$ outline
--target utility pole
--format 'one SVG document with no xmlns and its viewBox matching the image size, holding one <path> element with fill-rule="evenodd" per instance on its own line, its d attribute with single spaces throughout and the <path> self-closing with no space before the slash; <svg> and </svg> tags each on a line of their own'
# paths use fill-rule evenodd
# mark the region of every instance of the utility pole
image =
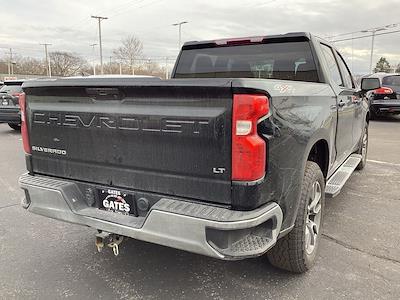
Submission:
<svg viewBox="0 0 400 300">
<path fill-rule="evenodd" d="M 181 45 L 181 28 L 183 24 L 187 24 L 189 22 L 185 21 L 181 21 L 183 22 L 179 22 L 171 25 L 176 26 L 180 27 L 179 28 L 179 34 L 178 47 L 178 51 L 180 51 Z"/>
<path fill-rule="evenodd" d="M 50 77 L 52 76 L 51 71 L 51 66 L 48 55 L 48 46 L 53 45 L 48 43 L 47 43 L 43 43 L 39 45 L 45 46 L 44 47 L 45 53 L 46 66 L 47 76 Z"/>
<path fill-rule="evenodd" d="M 107 17 L 96 16 L 92 16 L 90 17 L 98 20 L 98 24 L 99 40 L 99 48 L 100 58 L 101 74 L 104 74 L 103 67 L 102 47 L 102 43 L 101 28 L 101 21 L 109 18 Z"/>
<path fill-rule="evenodd" d="M 94 59 L 93 62 L 93 75 L 96 75 L 96 64 Z M 89 45 L 92 47 L 92 51 L 94 55 L 94 47 L 98 44 L 94 43 Z"/>
</svg>

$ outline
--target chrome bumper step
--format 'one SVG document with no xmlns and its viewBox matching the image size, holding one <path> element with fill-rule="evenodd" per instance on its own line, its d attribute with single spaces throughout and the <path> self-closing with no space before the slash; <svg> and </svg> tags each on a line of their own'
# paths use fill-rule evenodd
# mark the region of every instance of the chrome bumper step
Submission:
<svg viewBox="0 0 400 300">
<path fill-rule="evenodd" d="M 358 154 L 352 154 L 338 169 L 329 179 L 326 184 L 325 193 L 327 197 L 335 197 L 339 194 L 341 190 L 356 168 L 359 163 L 361 162 L 362 156 Z"/>
</svg>

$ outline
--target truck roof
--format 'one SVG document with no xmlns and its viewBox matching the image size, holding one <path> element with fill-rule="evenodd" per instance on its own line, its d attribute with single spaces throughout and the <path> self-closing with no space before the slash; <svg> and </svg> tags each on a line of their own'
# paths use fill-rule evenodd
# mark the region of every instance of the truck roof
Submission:
<svg viewBox="0 0 400 300">
<path fill-rule="evenodd" d="M 230 42 L 241 42 L 239 41 L 248 42 L 261 42 L 268 39 L 281 39 L 296 38 L 300 38 L 311 39 L 312 34 L 308 32 L 290 32 L 292 33 L 279 34 L 275 35 L 255 36 L 235 38 L 229 38 L 213 40 L 195 41 L 189 41 L 184 43 L 183 48 L 196 48 L 196 46 L 206 45 L 210 45 L 214 44 L 215 45 L 226 44 Z"/>
</svg>

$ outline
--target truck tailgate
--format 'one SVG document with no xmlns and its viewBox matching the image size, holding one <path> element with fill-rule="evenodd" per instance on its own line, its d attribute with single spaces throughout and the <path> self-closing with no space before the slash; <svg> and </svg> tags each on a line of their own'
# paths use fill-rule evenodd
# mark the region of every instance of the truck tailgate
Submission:
<svg viewBox="0 0 400 300">
<path fill-rule="evenodd" d="M 96 184 L 157 193 L 225 204 L 229 204 L 231 200 L 231 129 L 232 97 L 231 82 L 225 79 L 185 80 L 160 81 L 156 80 L 124 80 L 117 83 L 106 79 L 88 80 L 72 80 L 62 79 L 52 82 L 46 82 L 28 85 L 24 88 L 27 98 L 29 135 L 32 148 L 32 168 L 35 173 L 88 182 Z"/>
</svg>

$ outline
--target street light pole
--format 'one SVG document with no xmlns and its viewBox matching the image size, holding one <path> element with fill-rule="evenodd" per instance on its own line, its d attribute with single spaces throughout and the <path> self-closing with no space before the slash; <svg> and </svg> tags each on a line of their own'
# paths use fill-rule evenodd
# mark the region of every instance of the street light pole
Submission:
<svg viewBox="0 0 400 300">
<path fill-rule="evenodd" d="M 93 75 L 96 75 L 96 64 L 94 59 L 93 62 Z M 93 48 L 92 49 L 93 55 L 94 53 L 94 47 L 98 45 L 95 43 L 89 45 Z"/>
<path fill-rule="evenodd" d="M 189 22 L 185 21 L 184 21 L 177 23 L 171 25 L 175 26 L 178 26 L 179 28 L 179 35 L 178 46 L 178 50 L 180 50 L 181 46 L 181 36 L 182 30 L 181 28 L 183 24 L 187 24 Z"/>
<path fill-rule="evenodd" d="M 52 76 L 51 71 L 51 66 L 48 56 L 48 46 L 53 45 L 48 43 L 47 43 L 43 43 L 39 45 L 45 46 L 44 47 L 45 53 L 45 57 L 47 69 L 47 76 L 50 77 Z"/>
<path fill-rule="evenodd" d="M 104 74 L 103 67 L 102 47 L 102 43 L 101 28 L 101 21 L 109 18 L 107 17 L 96 16 L 92 16 L 90 17 L 98 20 L 98 24 L 99 40 L 99 48 L 100 58 L 101 74 Z"/>
<path fill-rule="evenodd" d="M 165 60 L 165 79 L 168 79 L 169 75 L 168 66 L 168 57 L 166 57 Z"/>
<path fill-rule="evenodd" d="M 9 48 L 9 55 L 8 70 L 8 76 L 12 76 L 10 75 L 13 74 L 13 68 L 12 64 L 13 58 L 13 53 L 12 48 Z"/>
<path fill-rule="evenodd" d="M 392 31 L 385 33 L 381 33 L 375 34 L 379 31 L 383 31 L 392 28 L 397 27 L 400 23 L 392 23 L 394 24 L 390 24 L 383 26 L 377 27 L 364 30 L 345 33 L 340 34 L 330 37 L 332 39 L 331 43 L 346 41 L 365 38 L 370 36 L 372 37 L 371 44 L 370 62 L 369 69 L 370 72 L 373 73 L 373 65 L 374 47 L 375 37 L 376 35 L 380 35 L 391 34 L 400 31 Z M 354 34 L 359 33 L 364 33 L 371 33 L 371 35 L 363 36 L 358 36 L 354 37 Z M 334 40 L 333 38 L 342 37 L 348 35 L 352 35 L 352 37 L 350 38 L 346 38 Z M 353 43 L 352 46 L 352 52 L 354 51 L 353 48 Z"/>
<path fill-rule="evenodd" d="M 371 45 L 370 62 L 369 69 L 372 74 L 373 72 L 373 59 L 374 47 L 375 37 L 376 31 L 374 31 L 372 32 Z"/>
<path fill-rule="evenodd" d="M 369 67 L 370 73 L 372 73 L 374 72 L 373 67 L 374 46 L 376 32 L 386 30 L 390 28 L 396 27 L 399 24 L 390 24 L 385 26 L 372 28 L 370 29 L 360 31 L 363 33 L 371 33 L 372 37 L 371 42 L 370 64 Z"/>
<path fill-rule="evenodd" d="M 370 33 L 372 34 L 371 45 L 370 59 L 369 70 L 372 75 L 373 71 L 373 61 L 374 49 L 375 35 L 377 31 L 387 30 L 385 29 L 387 28 L 384 27 L 380 28 L 375 28 L 367 30 L 364 30 L 360 32 L 366 33 Z"/>
</svg>

